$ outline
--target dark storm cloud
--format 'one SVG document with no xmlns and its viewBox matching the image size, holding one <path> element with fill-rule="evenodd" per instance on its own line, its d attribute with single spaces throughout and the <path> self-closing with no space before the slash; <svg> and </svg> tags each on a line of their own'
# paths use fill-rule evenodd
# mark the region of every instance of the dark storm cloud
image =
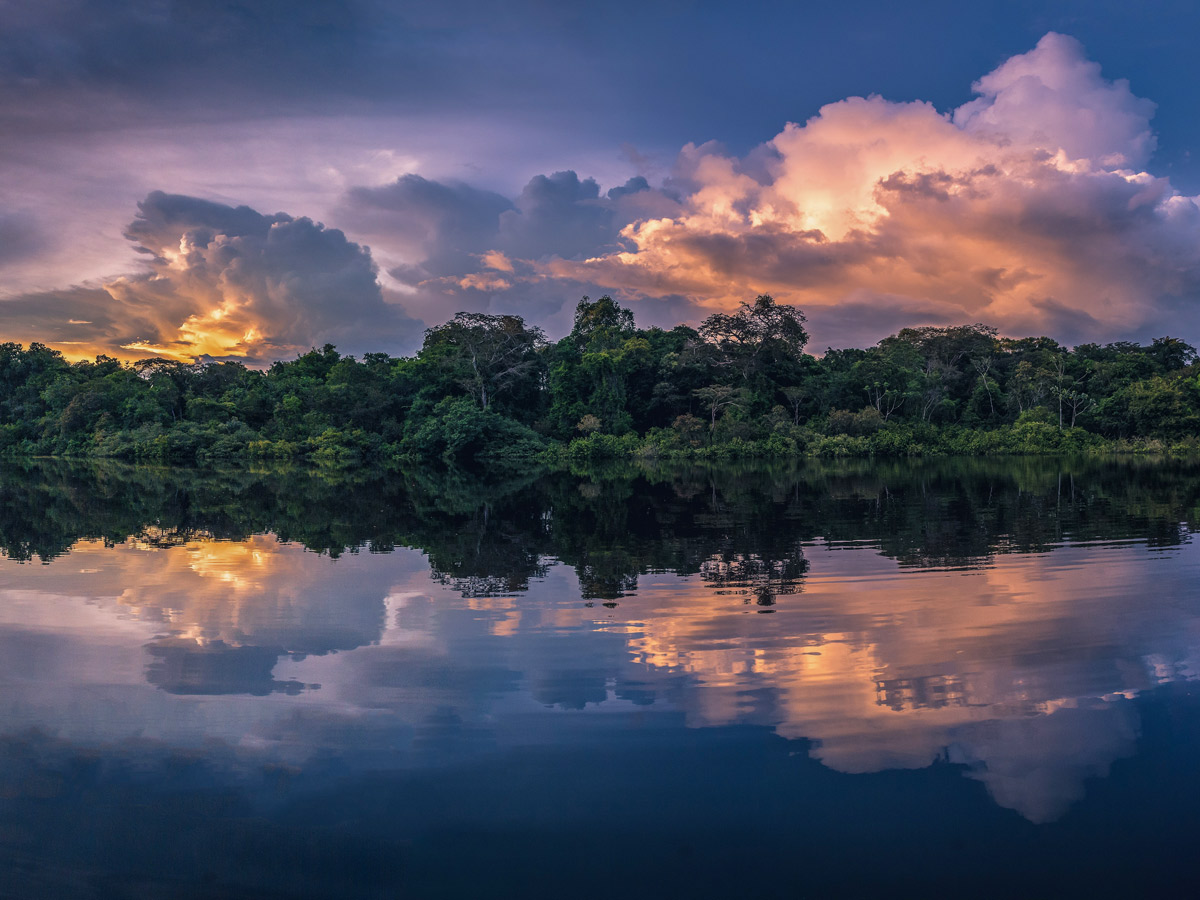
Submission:
<svg viewBox="0 0 1200 900">
<path fill-rule="evenodd" d="M 601 198 L 599 185 L 591 178 L 581 180 L 573 170 L 538 176 L 529 181 L 515 201 L 515 208 L 501 215 L 497 247 L 507 254 L 525 259 L 584 258 L 621 245 L 620 230 L 632 221 L 675 211 L 678 207 L 676 202 L 661 191 L 651 190 L 645 179 L 639 176 L 611 189 Z"/>
<path fill-rule="evenodd" d="M 532 177 L 514 199 L 460 183 L 443 183 L 409 174 L 384 187 L 351 189 L 336 214 L 338 221 L 374 242 L 387 246 L 406 260 L 387 269 L 392 278 L 416 290 L 401 299 L 407 309 L 429 322 L 440 322 L 460 310 L 515 312 L 558 329 L 582 294 L 603 294 L 604 286 L 587 279 L 546 278 L 537 265 L 563 259 L 582 260 L 618 250 L 624 245 L 619 232 L 628 223 L 648 216 L 675 212 L 679 204 L 638 176 L 604 193 L 593 178 L 581 179 L 573 170 Z"/>
<path fill-rule="evenodd" d="M 810 327 L 815 327 L 818 333 L 809 348 L 813 352 L 822 353 L 828 349 L 868 346 L 915 323 L 937 326 L 961 324 L 964 318 L 961 310 L 931 301 L 914 300 L 906 297 L 881 295 L 877 296 L 861 293 L 849 297 L 838 304 L 810 313 Z"/>
<path fill-rule="evenodd" d="M 1085 342 L 1104 332 L 1104 325 L 1087 312 L 1064 304 L 1051 297 L 1030 299 L 1030 304 L 1040 316 L 1043 332 L 1052 335 L 1062 343 L 1069 346 Z"/>
<path fill-rule="evenodd" d="M 303 114 L 319 110 L 340 114 L 370 106 L 370 114 L 474 109 L 479 111 L 522 106 L 532 93 L 560 109 L 573 108 L 595 79 L 578 61 L 580 45 L 588 43 L 583 13 L 561 13 L 534 1 L 526 9 L 471 2 L 420 3 L 379 0 L 126 0 L 45 0 L 36 4 L 0 4 L 0 113 L 16 117 L 28 129 L 60 130 L 101 124 L 168 121 L 217 115 L 220 119 Z M 63 119 L 69 109 L 76 121 Z"/>
<path fill-rule="evenodd" d="M 260 0 L 234 4 L 215 0 L 134 0 L 117 4 L 90 0 L 46 0 L 37 4 L 5 4 L 0 11 L 0 77 L 11 91 L 53 97 L 71 88 L 117 91 L 132 97 L 156 96 L 174 90 L 238 83 L 245 99 L 258 95 L 350 82 L 377 63 L 385 49 L 374 36 L 388 21 L 370 3 Z M 403 55 L 389 67 L 398 74 L 406 68 Z"/>
<path fill-rule="evenodd" d="M 599 185 L 591 178 L 580 180 L 575 171 L 562 171 L 549 175 L 536 175 L 524 188 L 516 201 L 516 209 L 502 213 L 497 239 L 502 252 L 523 258 L 574 257 L 585 253 L 590 254 L 615 238 L 612 209 L 600 199 Z"/>
<path fill-rule="evenodd" d="M 421 258 L 421 268 L 409 267 L 392 273 L 398 280 L 415 283 L 424 277 L 451 275 L 473 270 L 477 261 L 474 256 L 492 247 L 498 232 L 501 214 L 513 208 L 513 202 L 498 194 L 459 183 L 442 183 L 407 174 L 388 186 L 377 188 L 356 188 L 350 191 L 338 218 L 368 237 L 385 236 L 407 255 Z"/>
<path fill-rule="evenodd" d="M 349 352 L 380 349 L 403 342 L 412 325 L 383 300 L 369 251 L 347 240 L 341 231 L 281 213 L 266 217 L 246 207 L 233 208 L 194 198 L 154 192 L 139 205 L 140 214 L 127 230 L 127 236 L 155 257 L 151 276 L 120 282 L 115 289 L 137 302 L 171 302 L 180 297 L 190 298 L 196 309 L 178 329 L 182 340 L 198 346 L 215 339 L 227 353 L 279 357 L 322 341 L 333 342 Z M 171 321 L 160 327 L 160 336 L 170 340 Z M 223 356 L 215 347 L 200 351 Z"/>
<path fill-rule="evenodd" d="M 650 190 L 650 185 L 644 176 L 636 176 L 631 178 L 623 185 L 611 188 L 607 193 L 607 198 L 615 200 L 627 196 Z"/>
<path fill-rule="evenodd" d="M 125 231 L 126 237 L 137 242 L 141 250 L 159 256 L 155 249 L 178 244 L 181 234 L 188 233 L 190 242 L 207 245 L 219 234 L 234 236 L 265 236 L 276 221 L 289 221 L 288 216 L 267 217 L 246 206 L 232 207 L 198 198 L 155 191 L 138 204 L 139 214 Z"/>
<path fill-rule="evenodd" d="M 5 324 L 5 338 L 13 340 L 51 344 L 67 350 L 75 344 L 89 352 L 113 352 L 139 335 L 157 333 L 156 317 L 119 301 L 102 288 L 74 287 L 60 290 L 28 294 L 0 301 L 0 314 Z"/>
<path fill-rule="evenodd" d="M 573 170 L 534 176 L 514 200 L 466 184 L 439 182 L 409 174 L 382 188 L 352 188 L 338 212 L 338 219 L 359 233 L 383 237 L 409 254 L 423 254 L 422 269 L 434 276 L 463 274 L 473 269 L 479 255 L 491 250 L 519 259 L 580 258 L 615 246 L 620 228 L 633 216 L 624 213 L 639 206 L 639 200 L 653 194 L 644 178 L 636 177 L 602 195 L 598 183 L 591 178 L 581 179 Z"/>
<path fill-rule="evenodd" d="M 29 131 L 124 127 L 137 122 L 227 121 L 309 114 L 385 116 L 422 112 L 456 119 L 491 114 L 500 130 L 525 133 L 534 122 L 551 125 L 560 149 L 575 135 L 586 146 L 629 146 L 639 169 L 688 141 L 725 140 L 734 154 L 745 154 L 789 121 L 801 121 L 823 104 L 844 96 L 883 92 L 891 99 L 925 98 L 946 110 L 970 98 L 966 86 L 989 64 L 1021 50 L 1050 28 L 1075 32 L 1146 94 L 1159 99 L 1160 146 L 1174 170 L 1198 171 L 1189 151 L 1199 133 L 1188 88 L 1200 71 L 1187 37 L 1195 32 L 1196 13 L 1185 4 L 1144 11 L 1109 3 L 1101 17 L 1083 0 L 1065 0 L 1049 12 L 1041 3 L 969 10 L 950 0 L 929 0 L 918 17 L 903 5 L 857 0 L 819 9 L 771 0 L 751 0 L 736 7 L 679 0 L 570 4 L 525 0 L 503 3 L 407 0 L 240 0 L 44 0 L 0 4 L 0 116 Z M 479 147 L 479 163 L 495 168 L 488 145 Z M 1080 119 L 1084 131 L 1106 121 Z"/>
</svg>

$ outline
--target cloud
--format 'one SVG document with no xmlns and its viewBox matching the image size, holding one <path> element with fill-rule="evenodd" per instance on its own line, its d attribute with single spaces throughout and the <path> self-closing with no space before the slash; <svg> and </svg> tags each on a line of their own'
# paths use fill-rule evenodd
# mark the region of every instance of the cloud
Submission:
<svg viewBox="0 0 1200 900">
<path fill-rule="evenodd" d="M 635 177 L 603 194 L 595 179 L 581 179 L 573 170 L 532 177 L 514 199 L 458 182 L 440 183 L 411 173 L 379 188 L 356 188 L 348 192 L 336 215 L 353 232 L 370 239 L 383 258 L 393 259 L 387 274 L 410 291 L 402 298 L 406 308 L 429 321 L 443 321 L 459 310 L 515 312 L 543 322 L 561 319 L 569 329 L 570 313 L 581 294 L 602 292 L 605 286 L 588 278 L 556 277 L 547 267 L 561 260 L 579 260 L 623 248 L 621 229 L 628 223 L 652 214 L 670 214 L 679 206 L 661 191 L 651 190 L 645 178 Z"/>
<path fill-rule="evenodd" d="M 1134 97 L 1125 78 L 1110 82 L 1102 77 L 1099 65 L 1084 58 L 1082 45 L 1069 36 L 1049 32 L 1029 53 L 1015 56 L 971 86 L 979 97 L 954 111 L 953 121 L 966 132 L 1053 151 L 1062 150 L 1072 159 L 1095 159 L 1105 166 L 1139 166 L 1146 163 L 1157 144 L 1148 124 L 1156 105 L 1151 101 Z"/>
<path fill-rule="evenodd" d="M 539 0 L 497 7 L 477 0 L 447 0 L 436 9 L 372 0 L 293 0 L 287 3 L 270 0 L 164 2 L 160 0 L 43 0 L 36 4 L 0 3 L 0 121 L 8 114 L 21 118 L 29 131 L 95 128 L 121 124 L 221 119 L 251 121 L 262 116 L 310 114 L 315 108 L 338 115 L 367 108 L 390 115 L 427 113 L 452 107 L 484 113 L 501 106 L 509 114 L 547 107 L 582 124 L 595 116 L 596 108 L 621 109 L 625 97 L 603 93 L 578 102 L 596 80 L 588 67 L 578 65 L 580 53 L 590 45 L 575 20 L 613 19 L 624 28 L 624 14 L 609 10 L 557 13 Z M 637 83 L 633 73 L 613 69 L 605 82 Z"/>
<path fill-rule="evenodd" d="M 14 211 L 10 212 L 0 211 L 0 265 L 27 258 L 36 254 L 44 245 L 44 239 L 33 216 L 25 211 Z"/>
<path fill-rule="evenodd" d="M 1072 341 L 1138 333 L 1168 297 L 1195 296 L 1200 279 L 1200 209 L 1161 178 L 1127 167 L 1146 161 L 1155 143 L 1148 124 L 1154 105 L 1133 96 L 1125 82 L 1107 83 L 1071 38 L 1049 33 L 1031 52 L 1009 60 L 974 86 L 980 97 L 946 116 L 926 103 L 853 98 L 829 105 L 804 125 L 790 125 L 772 141 L 766 179 L 750 176 L 743 161 L 704 148 L 686 147 L 680 163 L 693 187 L 682 215 L 633 223 L 622 232 L 634 248 L 555 268 L 556 273 L 611 283 L 629 297 L 666 292 L 693 295 L 704 308 L 723 308 L 760 291 L 808 308 L 817 337 L 824 319 L 843 319 L 848 306 L 923 309 L 926 323 L 985 320 L 1013 333 L 1049 332 Z M 885 335 L 874 316 L 866 316 L 850 340 L 865 344 Z"/>
<path fill-rule="evenodd" d="M 389 247 L 419 261 L 420 275 L 431 276 L 462 274 L 467 263 L 478 262 L 483 254 L 494 250 L 513 258 L 536 260 L 583 258 L 620 245 L 620 230 L 625 224 L 650 212 L 673 212 L 677 206 L 660 192 L 653 192 L 644 178 L 636 176 L 602 196 L 597 182 L 568 170 L 532 177 L 514 200 L 459 182 L 438 182 L 410 173 L 383 187 L 351 189 L 338 211 L 338 218 L 356 232 L 386 241 Z M 404 280 L 411 275 L 401 270 Z"/>
<path fill-rule="evenodd" d="M 551 257 L 571 258 L 615 238 L 612 228 L 612 210 L 600 201 L 598 184 L 592 179 L 580 180 L 575 171 L 561 171 L 549 176 L 539 175 L 530 180 L 517 199 L 515 208 L 502 214 L 497 238 L 502 249 L 523 257 Z"/>
<path fill-rule="evenodd" d="M 154 317 L 145 315 L 146 310 L 127 308 L 102 288 L 78 286 L 61 290 L 31 293 L 0 301 L 0 314 L 4 318 L 4 340 L 44 343 L 62 351 L 72 358 L 84 357 L 102 353 L 112 354 L 121 353 L 120 346 L 135 339 L 135 335 L 156 333 L 158 326 Z"/>
<path fill-rule="evenodd" d="M 4 300 L 6 329 L 80 355 L 96 352 L 143 356 L 240 358 L 257 364 L 287 357 L 329 341 L 346 352 L 411 351 L 419 342 L 421 326 L 384 299 L 368 249 L 348 240 L 341 231 L 282 213 L 266 216 L 246 206 L 233 207 L 187 196 L 152 192 L 139 206 L 139 214 L 125 234 L 148 259 L 146 271 L 110 280 L 101 288 L 82 287 Z"/>
<path fill-rule="evenodd" d="M 535 177 L 512 202 L 493 194 L 483 209 L 471 187 L 422 185 L 423 195 L 401 183 L 351 195 L 350 215 L 391 198 L 396 233 L 432 218 L 453 224 L 424 230 L 424 243 L 404 247 L 410 260 L 390 271 L 422 295 L 421 308 L 514 307 L 557 320 L 580 288 L 614 293 L 634 307 L 644 325 L 651 300 L 663 301 L 690 322 L 763 292 L 807 310 L 815 344 L 871 344 L 902 325 L 986 321 L 1011 334 L 1048 333 L 1067 342 L 1148 335 L 1167 320 L 1175 330 L 1200 327 L 1195 304 L 1200 294 L 1200 205 L 1143 168 L 1156 146 L 1150 123 L 1155 104 L 1134 96 L 1125 80 L 1107 81 L 1073 38 L 1050 32 L 1029 52 L 1012 58 L 973 84 L 977 98 L 946 114 L 928 103 L 854 97 L 827 105 L 804 124 L 790 124 L 770 142 L 741 157 L 713 144 L 685 146 L 668 177 L 656 188 L 640 177 L 603 194 L 597 184 L 570 171 Z M 384 227 L 372 243 L 389 244 Z M 1183 308 L 1184 318 L 1163 313 Z"/>
<path fill-rule="evenodd" d="M 416 285 L 422 278 L 459 274 L 475 265 L 475 255 L 488 250 L 495 240 L 501 214 L 513 208 L 514 204 L 499 194 L 459 183 L 441 183 L 410 173 L 383 187 L 351 189 L 339 213 L 339 219 L 354 227 L 355 231 L 372 238 L 381 237 L 402 257 L 419 260 L 420 266 L 394 267 L 391 274 L 401 282 Z"/>
<path fill-rule="evenodd" d="M 1176 334 L 1192 341 L 1200 324 L 1200 204 L 1148 170 L 1154 148 L 1153 103 L 1135 96 L 1126 82 L 1106 80 L 1075 39 L 1053 33 L 975 82 L 976 99 L 945 112 L 926 102 L 853 97 L 824 106 L 817 115 L 742 155 L 712 143 L 685 146 L 662 178 L 610 178 L 607 185 L 569 169 L 534 176 L 519 190 L 499 191 L 430 175 L 435 170 L 414 158 L 398 168 L 421 169 L 381 185 L 344 189 L 345 171 L 320 190 L 342 198 L 326 217 L 346 233 L 302 219 L 177 195 L 150 194 L 128 235 L 149 261 L 147 271 L 86 288 L 48 292 L 27 271 L 44 236 L 23 227 L 34 219 L 0 220 L 0 231 L 23 237 L 10 246 L 9 289 L 28 291 L 4 306 L 8 335 L 88 342 L 122 352 L 231 355 L 266 360 L 329 340 L 350 351 L 416 349 L 420 330 L 411 319 L 442 322 L 459 310 L 518 313 L 555 336 L 568 330 L 578 296 L 611 293 L 633 308 L 642 326 L 693 322 L 764 292 L 808 312 L 814 347 L 868 345 L 905 325 L 987 321 L 1008 334 L 1048 334 L 1068 343 Z M 65 252 L 83 258 L 94 222 L 70 232 L 44 227 Z M 245 189 L 260 209 L 282 190 Z M 351 179 L 394 178 L 396 166 Z M 18 204 L 46 218 L 48 212 L 23 195 Z M 326 177 L 312 158 L 299 168 Z"/>
<path fill-rule="evenodd" d="M 126 100 L 147 99 L 184 88 L 191 104 L 211 105 L 215 96 L 206 97 L 201 85 L 239 85 L 242 102 L 296 91 L 288 83 L 301 78 L 305 89 L 321 91 L 360 81 L 365 67 L 379 64 L 383 49 L 371 34 L 382 22 L 369 3 L 352 0 L 335 5 L 308 0 L 286 4 L 255 2 L 235 5 L 214 0 L 190 0 L 186 3 L 162 3 L 157 0 L 133 0 L 114 6 L 90 0 L 46 0 L 35 5 L 3 4 L 0 13 L 0 81 L 18 98 L 59 99 L 74 105 L 86 96 L 103 99 L 117 93 Z M 159 112 L 158 116 L 178 116 L 179 109 Z M 405 68 L 403 61 L 391 64 L 397 74 Z"/>
</svg>

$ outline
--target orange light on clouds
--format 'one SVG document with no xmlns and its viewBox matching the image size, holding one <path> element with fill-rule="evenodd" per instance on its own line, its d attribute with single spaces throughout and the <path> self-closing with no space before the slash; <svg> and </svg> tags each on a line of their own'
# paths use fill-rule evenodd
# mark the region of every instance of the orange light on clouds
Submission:
<svg viewBox="0 0 1200 900">
<path fill-rule="evenodd" d="M 1123 713 L 1114 704 L 1162 681 L 1200 677 L 1200 620 L 1179 617 L 1171 599 L 1138 608 L 1139 625 L 1129 629 L 1130 597 L 1139 597 L 1149 560 L 1143 547 L 1125 547 L 1118 563 L 1110 546 L 1101 551 L 1085 546 L 1062 548 L 1051 555 L 999 555 L 989 567 L 969 570 L 900 570 L 868 548 L 809 551 L 814 571 L 803 579 L 803 592 L 779 596 L 770 613 L 699 578 L 643 577 L 635 595 L 602 616 L 588 609 L 578 615 L 626 635 L 630 660 L 638 666 L 688 675 L 694 685 L 683 704 L 691 724 L 700 727 L 767 721 L 783 736 L 814 741 L 812 755 L 835 770 L 854 773 L 927 766 L 953 744 L 965 762 L 985 758 L 988 766 L 975 773 L 1002 803 L 1039 822 L 1057 818 L 1080 793 L 1085 774 L 1104 771 L 1113 758 L 1132 751 Z M 1141 642 L 1150 634 L 1190 649 L 1186 658 L 1159 665 Z M 1080 737 L 1077 723 L 1063 725 L 1083 708 L 1094 712 L 1086 727 L 1102 731 Z M 1058 761 L 1054 746 L 1062 742 L 1094 741 L 1093 751 L 1075 746 Z M 1106 658 L 1099 664 L 1092 648 L 1105 648 Z M 1027 747 L 1028 740 L 1045 740 L 1045 748 Z"/>
<path fill-rule="evenodd" d="M 894 103 L 877 96 L 832 102 L 804 124 L 790 124 L 768 144 L 762 174 L 749 178 L 743 161 L 708 147 L 685 147 L 677 165 L 677 178 L 694 186 L 678 215 L 630 222 L 620 234 L 633 247 L 579 261 L 551 260 L 540 264 L 545 274 L 611 286 L 625 297 L 685 295 L 707 309 L 728 309 L 759 291 L 807 309 L 815 332 L 831 312 L 893 310 L 903 324 L 984 320 L 1013 333 L 1127 333 L 1158 316 L 1160 299 L 1182 290 L 1179 271 L 1200 269 L 1200 204 L 1175 192 L 1168 181 L 1140 170 L 1154 144 L 1148 123 L 1154 105 L 1132 96 L 1126 83 L 1105 81 L 1074 40 L 1051 33 L 1031 52 L 1014 58 L 976 84 L 980 98 L 947 115 L 925 102 Z"/>
<path fill-rule="evenodd" d="M 1046 334 L 1068 343 L 1154 335 L 1179 325 L 1178 309 L 1200 285 L 1200 203 L 1146 169 L 1156 142 L 1149 125 L 1155 104 L 1135 96 L 1126 81 L 1106 79 L 1075 40 L 1051 32 L 1030 52 L 1009 59 L 975 83 L 976 99 L 945 113 L 926 102 L 853 97 L 829 104 L 804 123 L 788 123 L 771 141 L 740 158 L 709 144 L 684 146 L 663 185 L 601 196 L 573 197 L 550 212 L 516 206 L 496 219 L 504 199 L 492 194 L 479 210 L 420 206 L 411 195 L 390 219 L 373 206 L 358 217 L 383 259 L 405 260 L 389 277 L 392 302 L 384 299 L 369 250 L 320 223 L 153 192 L 127 233 L 153 260 L 145 272 L 79 291 L 79 307 L 53 322 L 37 321 L 28 333 L 75 356 L 94 355 L 277 359 L 350 334 L 383 350 L 381 334 L 412 341 L 423 330 L 400 309 L 407 303 L 431 324 L 462 309 L 512 309 L 540 325 L 569 322 L 569 300 L 548 300 L 560 282 L 564 299 L 592 285 L 632 305 L 654 298 L 691 323 L 764 292 L 807 311 L 814 347 L 870 344 L 904 326 L 982 321 L 1012 335 Z M 357 189 L 387 207 L 399 185 Z M 447 188 L 446 195 L 479 199 L 480 191 Z M 64 340 L 55 345 L 45 335 L 57 325 Z M 561 183 L 579 185 L 575 172 L 563 173 Z M 543 190 L 558 181 L 538 175 Z"/>
</svg>

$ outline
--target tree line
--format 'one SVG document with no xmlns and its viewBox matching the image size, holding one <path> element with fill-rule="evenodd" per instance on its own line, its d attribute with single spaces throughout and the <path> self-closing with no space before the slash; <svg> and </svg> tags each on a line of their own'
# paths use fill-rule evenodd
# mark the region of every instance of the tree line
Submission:
<svg viewBox="0 0 1200 900">
<path fill-rule="evenodd" d="M 1096 449 L 1196 449 L 1200 425 L 1200 369 L 1195 348 L 1175 338 L 1066 347 L 1047 337 L 1005 338 L 986 325 L 905 328 L 868 349 L 831 349 L 819 358 L 807 352 L 808 335 L 801 311 L 764 295 L 692 327 L 638 329 L 630 312 L 608 296 L 578 302 L 571 332 L 556 343 L 518 316 L 463 313 L 426 331 L 422 348 L 413 357 L 343 356 L 330 344 L 259 371 L 236 361 L 185 363 L 158 358 L 127 363 L 105 356 L 73 363 L 45 345 L 0 344 L 0 454 L 112 458 L 185 465 L 242 464 L 258 460 L 295 460 L 334 467 L 431 460 L 464 467 L 524 466 L 534 460 L 588 460 L 627 456 L 702 457 L 908 455 L 1069 452 Z"/>
<path fill-rule="evenodd" d="M 292 467 L 162 468 L 92 460 L 0 460 L 0 553 L 12 560 L 53 560 L 82 540 L 125 541 L 168 547 L 204 540 L 239 541 L 263 532 L 330 556 L 411 546 L 426 553 L 431 577 L 468 595 L 511 595 L 545 574 L 551 559 L 570 565 L 578 575 L 582 601 L 612 601 L 636 590 L 641 575 L 667 571 L 691 576 L 753 603 L 799 591 L 809 570 L 803 547 L 819 541 L 875 544 L 884 555 L 911 566 L 981 565 L 1000 553 L 1050 552 L 1068 541 L 1144 541 L 1159 547 L 1178 546 L 1200 527 L 1200 461 L 1089 456 L 1071 459 L 1019 458 L 942 458 L 922 460 L 820 460 L 799 466 L 763 459 L 715 465 L 609 464 L 502 478 L 440 467 L 418 466 L 396 472 L 370 468 L 308 472 Z"/>
</svg>

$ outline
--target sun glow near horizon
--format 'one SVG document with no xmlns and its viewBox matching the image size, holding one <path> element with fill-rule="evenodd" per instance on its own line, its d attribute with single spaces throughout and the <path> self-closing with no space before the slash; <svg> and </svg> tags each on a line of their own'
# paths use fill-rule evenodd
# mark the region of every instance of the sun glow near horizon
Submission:
<svg viewBox="0 0 1200 900">
<path fill-rule="evenodd" d="M 197 358 L 243 358 L 256 364 L 288 357 L 312 345 L 350 343 L 352 353 L 401 347 L 411 352 L 426 325 L 439 324 L 461 310 L 514 312 L 554 333 L 580 293 L 612 293 L 635 312 L 642 324 L 695 324 L 709 312 L 726 311 L 759 292 L 800 307 L 809 315 L 815 346 L 867 346 L 904 326 L 984 321 L 1011 335 L 1044 334 L 1066 342 L 1145 336 L 1200 324 L 1179 313 L 1200 285 L 1200 204 L 1148 169 L 1156 141 L 1149 124 L 1155 105 L 1134 95 L 1125 80 L 1107 80 L 1072 37 L 1050 33 L 973 84 L 976 98 L 948 112 L 924 102 L 851 97 L 824 106 L 804 123 L 789 123 L 767 143 L 742 157 L 711 144 L 685 146 L 657 185 L 640 176 L 602 195 L 597 184 L 570 171 L 535 177 L 514 200 L 469 185 L 435 182 L 409 172 L 391 184 L 350 189 L 336 211 L 346 232 L 287 214 L 265 215 L 183 195 L 150 194 L 126 234 L 149 260 L 143 272 L 107 280 L 102 291 L 70 289 L 49 294 L 71 336 L 47 340 L 47 332 L 64 330 L 46 309 L 33 308 L 9 320 L 9 334 L 39 340 L 73 357 L 100 351 L 123 359 L 154 355 L 186 362 Z M 407 260 L 380 274 L 371 248 L 388 260 Z"/>
</svg>

